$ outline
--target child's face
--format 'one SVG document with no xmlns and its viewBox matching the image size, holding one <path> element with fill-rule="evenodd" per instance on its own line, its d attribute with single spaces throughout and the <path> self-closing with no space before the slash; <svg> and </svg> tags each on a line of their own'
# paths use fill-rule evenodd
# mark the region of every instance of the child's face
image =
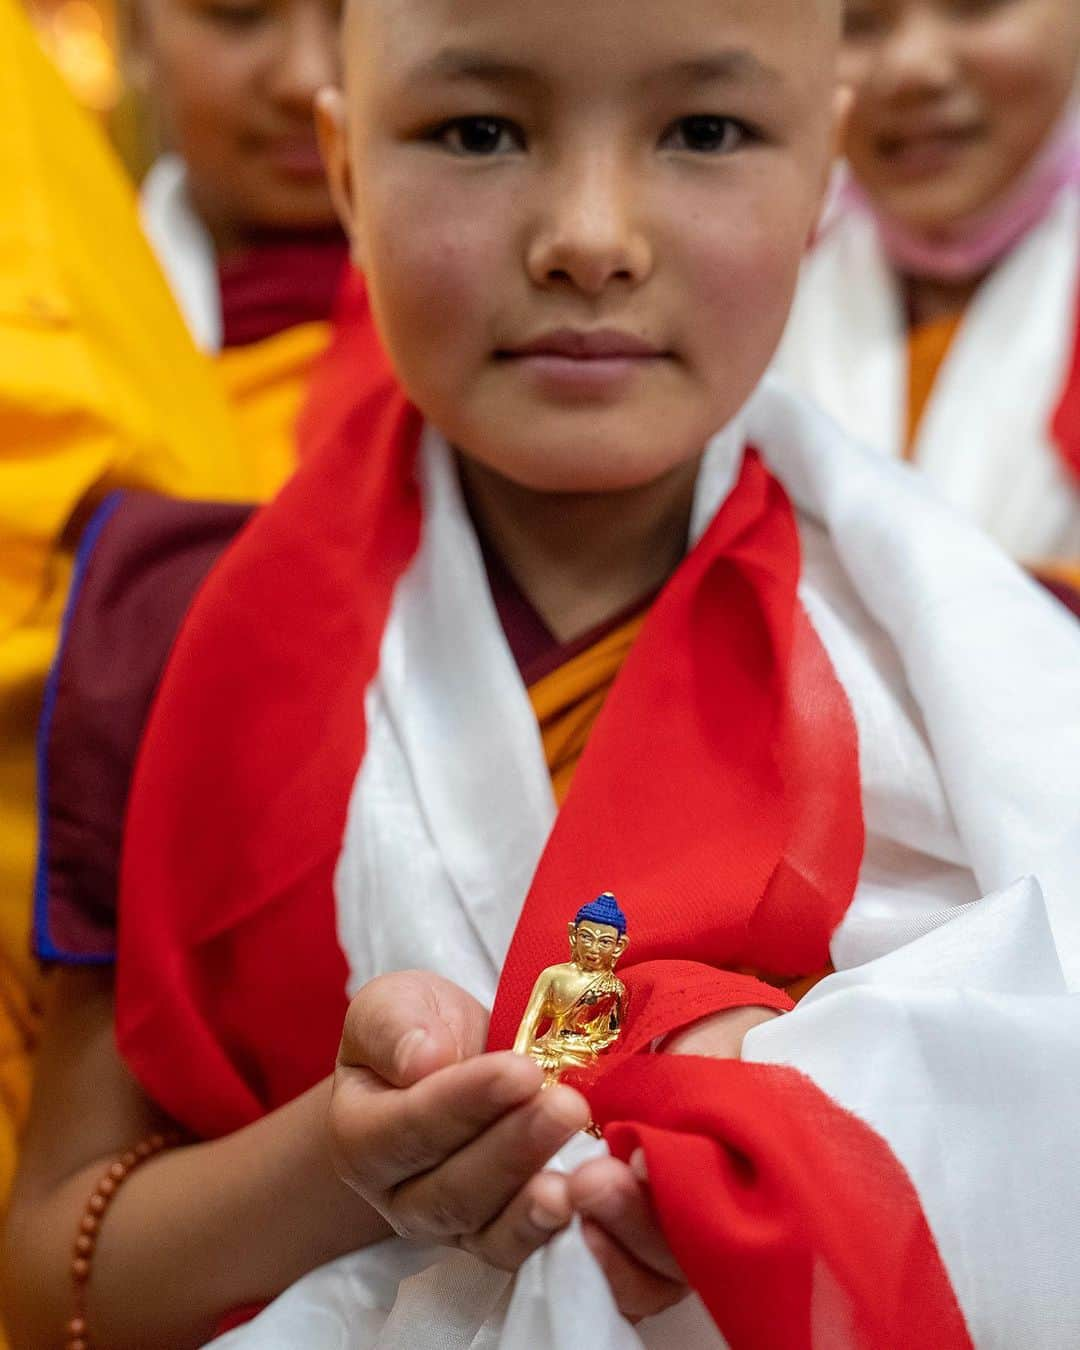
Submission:
<svg viewBox="0 0 1080 1350">
<path fill-rule="evenodd" d="M 160 107 L 170 145 L 186 159 L 194 204 L 219 241 L 260 227 L 295 228 L 330 224 L 335 218 L 317 148 L 313 109 L 317 89 L 339 77 L 339 0 L 141 0 L 135 37 L 136 57 L 144 68 L 150 94 Z"/>
<path fill-rule="evenodd" d="M 1080 4 L 1075 0 L 847 0 L 841 75 L 855 90 L 845 147 L 854 172 L 881 210 L 903 223 L 928 231 L 945 231 L 992 204 L 1026 168 L 1061 114 L 1071 93 L 1080 57 Z"/>
<path fill-rule="evenodd" d="M 693 457 L 749 396 L 779 340 L 807 237 L 813 228 L 829 157 L 839 9 L 831 0 L 353 0 L 346 24 L 345 114 L 331 97 L 322 105 L 327 157 L 385 342 L 406 388 L 421 409 L 461 450 L 528 488 L 559 491 L 607 491 L 649 483 Z"/>
</svg>

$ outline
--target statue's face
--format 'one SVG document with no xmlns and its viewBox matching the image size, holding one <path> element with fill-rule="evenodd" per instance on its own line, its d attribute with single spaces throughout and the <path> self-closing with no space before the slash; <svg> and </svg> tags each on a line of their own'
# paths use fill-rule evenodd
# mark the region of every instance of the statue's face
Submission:
<svg viewBox="0 0 1080 1350">
<path fill-rule="evenodd" d="M 570 943 L 573 958 L 584 970 L 612 969 L 626 947 L 628 939 L 612 926 L 583 919 L 579 924 L 570 923 L 569 928 Z"/>
</svg>

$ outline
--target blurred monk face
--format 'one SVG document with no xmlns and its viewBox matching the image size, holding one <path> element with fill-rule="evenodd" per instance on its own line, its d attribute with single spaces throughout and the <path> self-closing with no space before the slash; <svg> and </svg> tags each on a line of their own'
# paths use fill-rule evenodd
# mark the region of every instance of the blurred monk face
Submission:
<svg viewBox="0 0 1080 1350">
<path fill-rule="evenodd" d="M 945 234 L 994 203 L 1029 165 L 1068 104 L 1080 59 L 1080 4 L 1075 0 L 847 0 L 841 74 L 855 92 L 845 148 L 854 173 L 884 213 L 915 229 Z"/>
<path fill-rule="evenodd" d="M 253 229 L 322 226 L 335 219 L 315 134 L 313 106 L 317 89 L 339 78 L 339 0 L 142 0 L 136 35 L 136 54 L 151 95 L 162 113 L 167 142 L 186 160 L 193 203 L 219 244 L 226 245 Z"/>
<path fill-rule="evenodd" d="M 700 453 L 708 438 L 736 413 L 761 376 L 781 333 L 804 247 L 815 220 L 828 163 L 839 22 L 839 0 L 352 0 L 346 19 L 344 93 L 321 103 L 326 153 L 358 263 L 367 277 L 379 328 L 402 380 L 420 409 L 463 452 L 529 489 L 606 492 L 650 483 Z"/>
</svg>

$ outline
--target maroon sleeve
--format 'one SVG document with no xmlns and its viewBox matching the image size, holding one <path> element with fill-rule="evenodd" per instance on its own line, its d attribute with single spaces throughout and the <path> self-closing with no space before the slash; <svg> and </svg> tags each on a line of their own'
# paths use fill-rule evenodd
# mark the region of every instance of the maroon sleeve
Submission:
<svg viewBox="0 0 1080 1350">
<path fill-rule="evenodd" d="M 47 682 L 38 742 L 38 855 L 35 885 L 34 946 L 43 960 L 85 964 L 111 961 L 114 952 L 117 881 L 123 824 L 134 761 L 148 713 L 172 645 L 195 593 L 219 556 L 252 514 L 252 506 L 184 501 L 143 492 L 124 492 L 108 497 L 90 521 L 80 544 L 58 652 Z"/>
</svg>

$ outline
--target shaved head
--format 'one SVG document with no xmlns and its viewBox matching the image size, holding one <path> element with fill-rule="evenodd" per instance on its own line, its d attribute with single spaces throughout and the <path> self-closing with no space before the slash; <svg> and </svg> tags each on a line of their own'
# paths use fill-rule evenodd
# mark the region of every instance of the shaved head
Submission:
<svg viewBox="0 0 1080 1350">
<path fill-rule="evenodd" d="M 744 402 L 766 368 L 782 332 L 806 242 L 815 227 L 832 154 L 841 0 L 673 0 L 559 0 L 349 0 L 345 25 L 344 92 L 324 104 L 323 132 L 332 179 L 386 347 L 414 402 L 464 453 L 532 489 L 603 492 L 648 482 L 687 460 Z M 517 356 L 546 332 L 612 331 L 642 359 L 594 365 L 578 385 L 566 384 L 558 370 Z"/>
</svg>

